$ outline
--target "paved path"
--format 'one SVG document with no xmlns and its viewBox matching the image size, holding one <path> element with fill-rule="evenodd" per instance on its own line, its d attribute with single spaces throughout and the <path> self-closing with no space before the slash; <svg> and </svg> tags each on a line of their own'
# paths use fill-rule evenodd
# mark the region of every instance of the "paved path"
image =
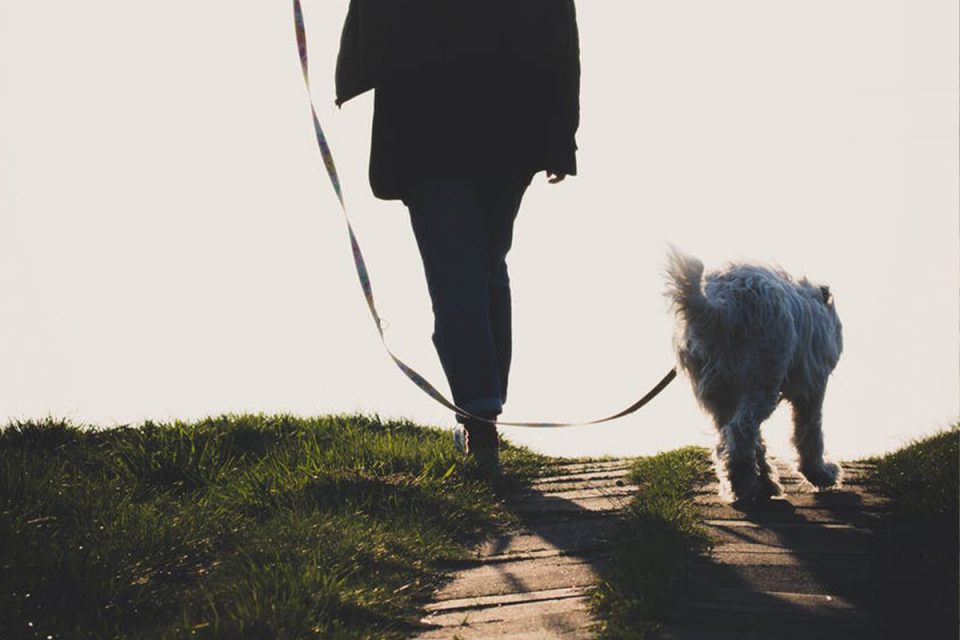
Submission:
<svg viewBox="0 0 960 640">
<path fill-rule="evenodd" d="M 715 484 L 700 487 L 696 500 L 702 504 L 708 530 L 719 542 L 709 557 L 693 562 L 691 598 L 672 612 L 664 637 L 673 640 L 746 640 L 875 637 L 876 625 L 871 613 L 872 599 L 873 529 L 880 500 L 863 489 L 864 465 L 845 464 L 847 482 L 843 490 L 816 493 L 782 462 L 775 461 L 787 490 L 786 498 L 744 510 L 720 502 Z M 430 626 L 414 640 L 582 640 L 593 638 L 593 619 L 588 611 L 587 591 L 608 561 L 618 513 L 637 488 L 624 483 L 630 460 L 614 460 L 604 462 L 560 465 L 534 483 L 529 491 L 511 499 L 511 507 L 520 515 L 521 525 L 479 546 L 475 560 L 459 567 L 451 582 L 437 593 L 422 622 Z"/>
<path fill-rule="evenodd" d="M 475 562 L 457 572 L 451 582 L 437 594 L 423 622 L 433 627 L 417 636 L 416 640 L 580 640 L 593 637 L 591 626 L 594 621 L 588 612 L 586 591 L 596 580 L 606 558 L 617 511 L 628 502 L 636 488 L 623 483 L 630 461 L 614 460 L 594 463 L 556 465 L 549 475 L 536 480 L 529 491 L 512 499 L 511 506 L 520 516 L 521 525 L 485 543 L 478 549 Z"/>
<path fill-rule="evenodd" d="M 780 460 L 775 462 L 787 492 L 784 498 L 749 508 L 735 508 L 720 501 L 714 484 L 702 487 L 696 500 L 702 505 L 709 533 L 719 541 L 709 558 L 700 559 L 692 567 L 692 594 L 674 613 L 664 636 L 672 640 L 760 640 L 877 638 L 884 636 L 875 616 L 875 602 L 880 582 L 874 578 L 878 560 L 874 546 L 881 500 L 862 485 L 867 465 L 845 463 L 845 484 L 841 489 L 817 493 Z"/>
</svg>

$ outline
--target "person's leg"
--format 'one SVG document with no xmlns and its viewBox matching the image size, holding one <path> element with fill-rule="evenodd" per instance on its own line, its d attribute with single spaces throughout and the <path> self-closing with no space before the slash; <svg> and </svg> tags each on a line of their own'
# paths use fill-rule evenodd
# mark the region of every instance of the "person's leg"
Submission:
<svg viewBox="0 0 960 640">
<path fill-rule="evenodd" d="M 498 361 L 501 385 L 500 395 L 502 403 L 506 403 L 512 352 L 512 303 L 509 274 L 506 259 L 512 243 L 514 225 L 523 196 L 532 179 L 532 175 L 521 178 L 495 179 L 484 180 L 481 187 L 481 201 L 484 211 L 484 219 L 490 268 L 489 283 L 489 312 L 494 345 Z"/>
<path fill-rule="evenodd" d="M 413 229 L 423 263 L 435 319 L 433 341 L 451 389 L 454 403 L 475 415 L 496 416 L 502 411 L 500 369 L 490 321 L 489 253 L 483 217 L 485 213 L 478 200 L 478 192 L 475 183 L 462 179 L 445 179 L 424 182 L 403 199 L 409 210 Z M 457 415 L 458 422 L 466 422 L 466 416 Z"/>
</svg>

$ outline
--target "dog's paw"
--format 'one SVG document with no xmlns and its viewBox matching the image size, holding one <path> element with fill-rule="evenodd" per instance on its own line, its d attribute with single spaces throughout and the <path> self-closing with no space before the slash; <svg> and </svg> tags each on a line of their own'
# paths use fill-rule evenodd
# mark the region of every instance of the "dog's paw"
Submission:
<svg viewBox="0 0 960 640">
<path fill-rule="evenodd" d="M 840 466 L 835 463 L 829 462 L 823 462 L 818 464 L 809 466 L 801 466 L 800 472 L 810 483 L 819 488 L 827 488 L 839 485 L 842 479 L 842 470 Z"/>
<path fill-rule="evenodd" d="M 783 495 L 784 491 L 782 485 L 773 478 L 761 476 L 758 481 L 762 495 L 766 498 L 775 498 Z"/>
<path fill-rule="evenodd" d="M 748 476 L 740 475 L 730 479 L 730 491 L 733 503 L 748 503 L 765 501 L 782 494 L 782 487 L 775 480 L 759 475 L 752 475 Z"/>
</svg>

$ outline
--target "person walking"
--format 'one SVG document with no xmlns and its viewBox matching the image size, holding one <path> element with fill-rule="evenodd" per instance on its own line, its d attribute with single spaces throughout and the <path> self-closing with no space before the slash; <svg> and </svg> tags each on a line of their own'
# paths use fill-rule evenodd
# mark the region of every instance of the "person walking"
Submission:
<svg viewBox="0 0 960 640">
<path fill-rule="evenodd" d="M 574 0 L 408 0 L 351 0 L 343 28 L 335 75 L 337 106 L 368 90 L 375 89 L 369 179 L 375 198 L 402 201 L 408 211 L 423 265 L 434 314 L 433 341 L 456 405 L 468 412 L 494 421 L 506 402 L 512 350 L 512 302 L 506 257 L 512 245 L 514 223 L 523 197 L 535 174 L 544 170 L 549 183 L 556 184 L 577 173 L 575 135 L 579 125 L 579 39 Z M 489 462 L 498 462 L 499 439 L 495 425 L 457 414 L 468 452 Z"/>
</svg>

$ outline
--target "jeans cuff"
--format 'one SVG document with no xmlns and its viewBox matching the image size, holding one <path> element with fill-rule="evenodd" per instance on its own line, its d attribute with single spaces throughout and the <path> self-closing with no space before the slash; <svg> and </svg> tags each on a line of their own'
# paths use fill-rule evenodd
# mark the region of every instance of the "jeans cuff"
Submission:
<svg viewBox="0 0 960 640">
<path fill-rule="evenodd" d="M 489 417 L 490 413 L 498 415 L 502 413 L 503 405 L 501 398 L 497 397 L 490 397 L 471 401 L 460 404 L 463 409 L 475 415 Z M 468 417 L 457 413 L 456 418 L 459 423 L 465 423 Z"/>
</svg>

